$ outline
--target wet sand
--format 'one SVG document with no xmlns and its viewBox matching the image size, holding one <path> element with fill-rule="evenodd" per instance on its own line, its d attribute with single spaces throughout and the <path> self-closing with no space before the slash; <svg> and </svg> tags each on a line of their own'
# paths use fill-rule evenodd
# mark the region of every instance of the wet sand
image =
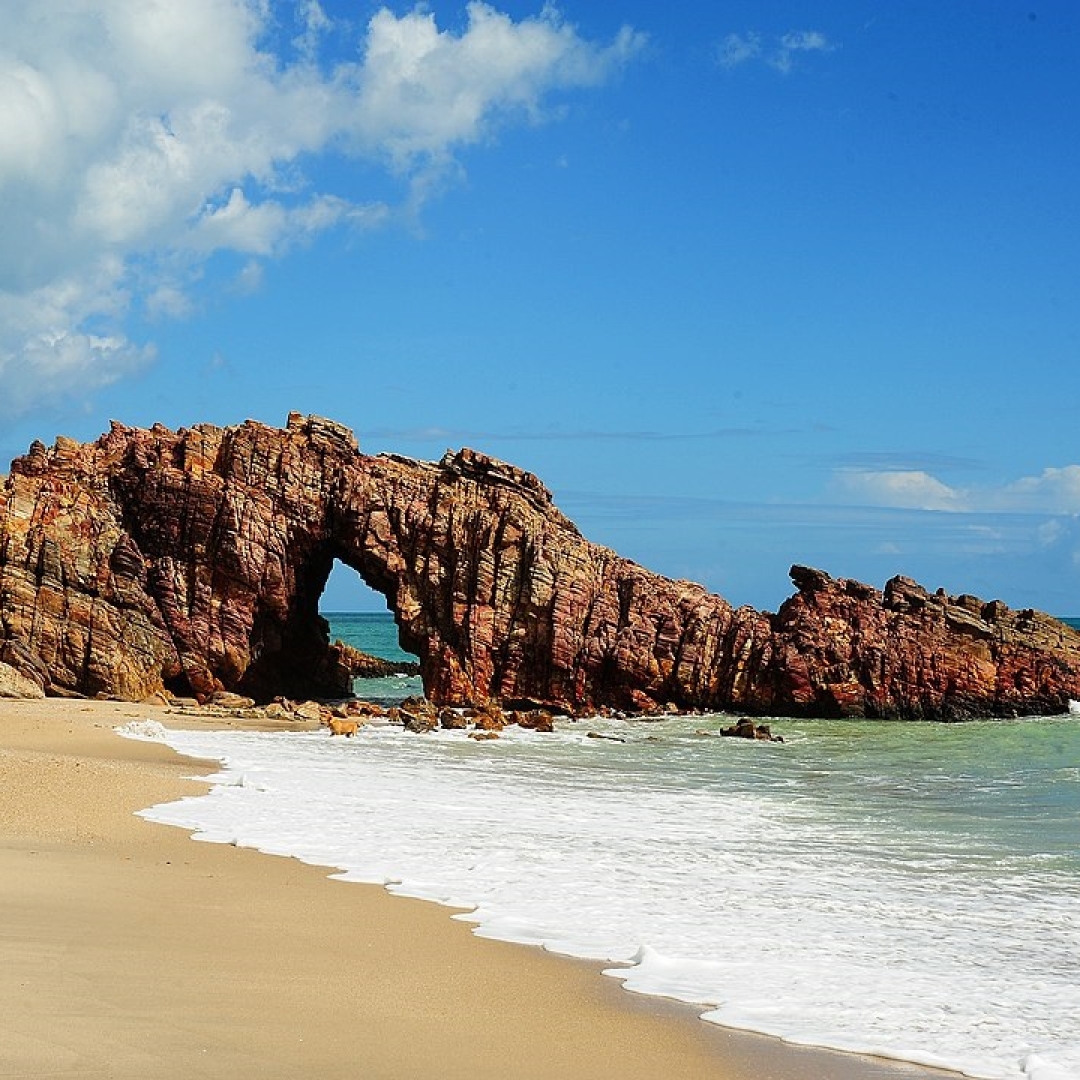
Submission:
<svg viewBox="0 0 1080 1080">
<path fill-rule="evenodd" d="M 951 1074 L 810 1049 L 705 1024 L 687 1007 L 627 993 L 595 965 L 554 956 L 541 950 L 476 938 L 442 906 L 391 896 L 380 888 L 330 880 L 325 869 L 223 845 L 193 842 L 185 831 L 140 820 L 137 810 L 207 789 L 193 777 L 213 770 L 154 743 L 121 739 L 112 729 L 132 719 L 155 718 L 170 726 L 200 723 L 151 706 L 51 699 L 0 704 L 0 1077 L 66 1077 L 144 1080 L 236 1077 L 390 1080 L 607 1080 L 938 1080 Z"/>
</svg>

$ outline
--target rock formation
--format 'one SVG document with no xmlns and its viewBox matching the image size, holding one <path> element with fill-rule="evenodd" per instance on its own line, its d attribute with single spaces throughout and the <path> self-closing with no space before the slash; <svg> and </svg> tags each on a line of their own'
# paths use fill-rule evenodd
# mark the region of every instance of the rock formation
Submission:
<svg viewBox="0 0 1080 1080">
<path fill-rule="evenodd" d="M 341 666 L 343 670 L 339 680 L 345 684 L 354 679 L 384 678 L 400 675 L 420 675 L 419 664 L 411 661 L 393 661 L 367 654 L 341 641 L 334 641 L 331 646 L 331 662 Z"/>
<path fill-rule="evenodd" d="M 773 735 L 770 726 L 766 724 L 756 724 L 748 717 L 740 717 L 737 724 L 721 729 L 720 737 L 732 737 L 758 741 L 783 742 L 783 738 L 778 735 Z"/>
<path fill-rule="evenodd" d="M 541 707 L 581 714 L 605 707 L 641 713 L 665 707 L 764 714 L 937 718 L 1062 712 L 1080 693 L 1080 636 L 1047 615 L 931 592 L 897 577 L 881 591 L 805 568 L 791 570 L 797 591 L 775 615 L 732 606 L 694 583 L 665 579 L 583 538 L 536 476 L 473 451 L 448 452 L 437 465 L 393 455 L 363 456 L 350 432 L 331 421 L 292 414 L 284 431 L 250 421 L 232 428 L 134 429 L 117 424 L 91 445 L 60 438 L 51 449 L 37 442 L 11 465 L 0 506 L 0 658 L 6 685 L 53 694 L 142 698 L 163 691 L 206 699 L 225 689 L 267 702 L 274 697 L 336 697 L 349 693 L 349 665 L 331 647 L 317 605 L 334 561 L 341 560 L 387 598 L 404 648 L 418 655 L 427 696 L 440 705 L 499 701 L 512 710 Z"/>
</svg>

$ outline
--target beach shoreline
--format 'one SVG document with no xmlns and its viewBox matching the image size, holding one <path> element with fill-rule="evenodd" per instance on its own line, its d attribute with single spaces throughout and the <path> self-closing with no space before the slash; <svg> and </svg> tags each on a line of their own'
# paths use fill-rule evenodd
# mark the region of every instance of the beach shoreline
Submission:
<svg viewBox="0 0 1080 1080">
<path fill-rule="evenodd" d="M 0 1076 L 220 1077 L 252 1074 L 273 1077 L 604 1078 L 718 1078 L 722 1080 L 914 1080 L 955 1075 L 884 1060 L 800 1047 L 702 1022 L 691 1007 L 626 992 L 597 965 L 472 935 L 471 928 L 435 904 L 392 896 L 380 887 L 335 881 L 329 869 L 226 845 L 193 842 L 186 831 L 145 821 L 136 812 L 156 804 L 203 793 L 214 764 L 182 757 L 161 743 L 122 739 L 114 729 L 133 720 L 156 719 L 168 726 L 229 726 L 220 716 L 199 720 L 158 706 L 76 700 L 0 701 L 0 1005 L 6 1026 L 0 1045 Z"/>
</svg>

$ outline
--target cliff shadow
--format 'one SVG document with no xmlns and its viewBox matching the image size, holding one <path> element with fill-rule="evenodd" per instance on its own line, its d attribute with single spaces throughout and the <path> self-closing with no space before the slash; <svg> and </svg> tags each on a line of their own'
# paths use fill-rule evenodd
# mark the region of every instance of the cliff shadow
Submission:
<svg viewBox="0 0 1080 1080">
<path fill-rule="evenodd" d="M 364 572 L 357 556 L 333 547 L 320 548 L 295 567 L 294 589 L 286 617 L 257 605 L 251 629 L 251 660 L 237 687 L 240 692 L 262 701 L 279 695 L 290 698 L 340 698 L 353 696 L 353 679 L 365 672 L 358 670 L 359 650 L 379 656 L 364 644 L 336 639 L 324 610 L 351 614 L 350 596 L 365 604 L 367 614 L 393 615 L 393 643 L 403 655 L 399 663 L 418 665 L 417 655 L 404 644 L 396 613 L 390 600 L 391 588 L 380 588 L 378 573 Z M 331 608 L 326 603 L 328 584 L 331 588 Z M 381 613 L 373 606 L 381 601 Z"/>
</svg>

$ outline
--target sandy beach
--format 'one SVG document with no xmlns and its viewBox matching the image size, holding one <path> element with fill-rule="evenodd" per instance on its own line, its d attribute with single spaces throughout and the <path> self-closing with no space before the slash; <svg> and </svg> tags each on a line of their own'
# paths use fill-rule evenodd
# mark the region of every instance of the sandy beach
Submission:
<svg viewBox="0 0 1080 1080">
<path fill-rule="evenodd" d="M 162 745 L 119 738 L 113 728 L 134 719 L 155 718 L 178 727 L 183 720 L 163 709 L 129 704 L 49 699 L 0 704 L 0 1077 L 158 1078 L 235 1077 L 496 1078 L 712 1078 L 716 1080 L 909 1080 L 947 1075 L 866 1058 L 799 1048 L 702 1023 L 691 1009 L 628 993 L 593 965 L 476 937 L 444 907 L 391 896 L 379 888 L 332 881 L 323 869 L 234 847 L 193 842 L 184 831 L 136 818 L 136 810 L 206 789 L 193 777 L 211 770 L 206 763 L 182 759 Z"/>
</svg>

